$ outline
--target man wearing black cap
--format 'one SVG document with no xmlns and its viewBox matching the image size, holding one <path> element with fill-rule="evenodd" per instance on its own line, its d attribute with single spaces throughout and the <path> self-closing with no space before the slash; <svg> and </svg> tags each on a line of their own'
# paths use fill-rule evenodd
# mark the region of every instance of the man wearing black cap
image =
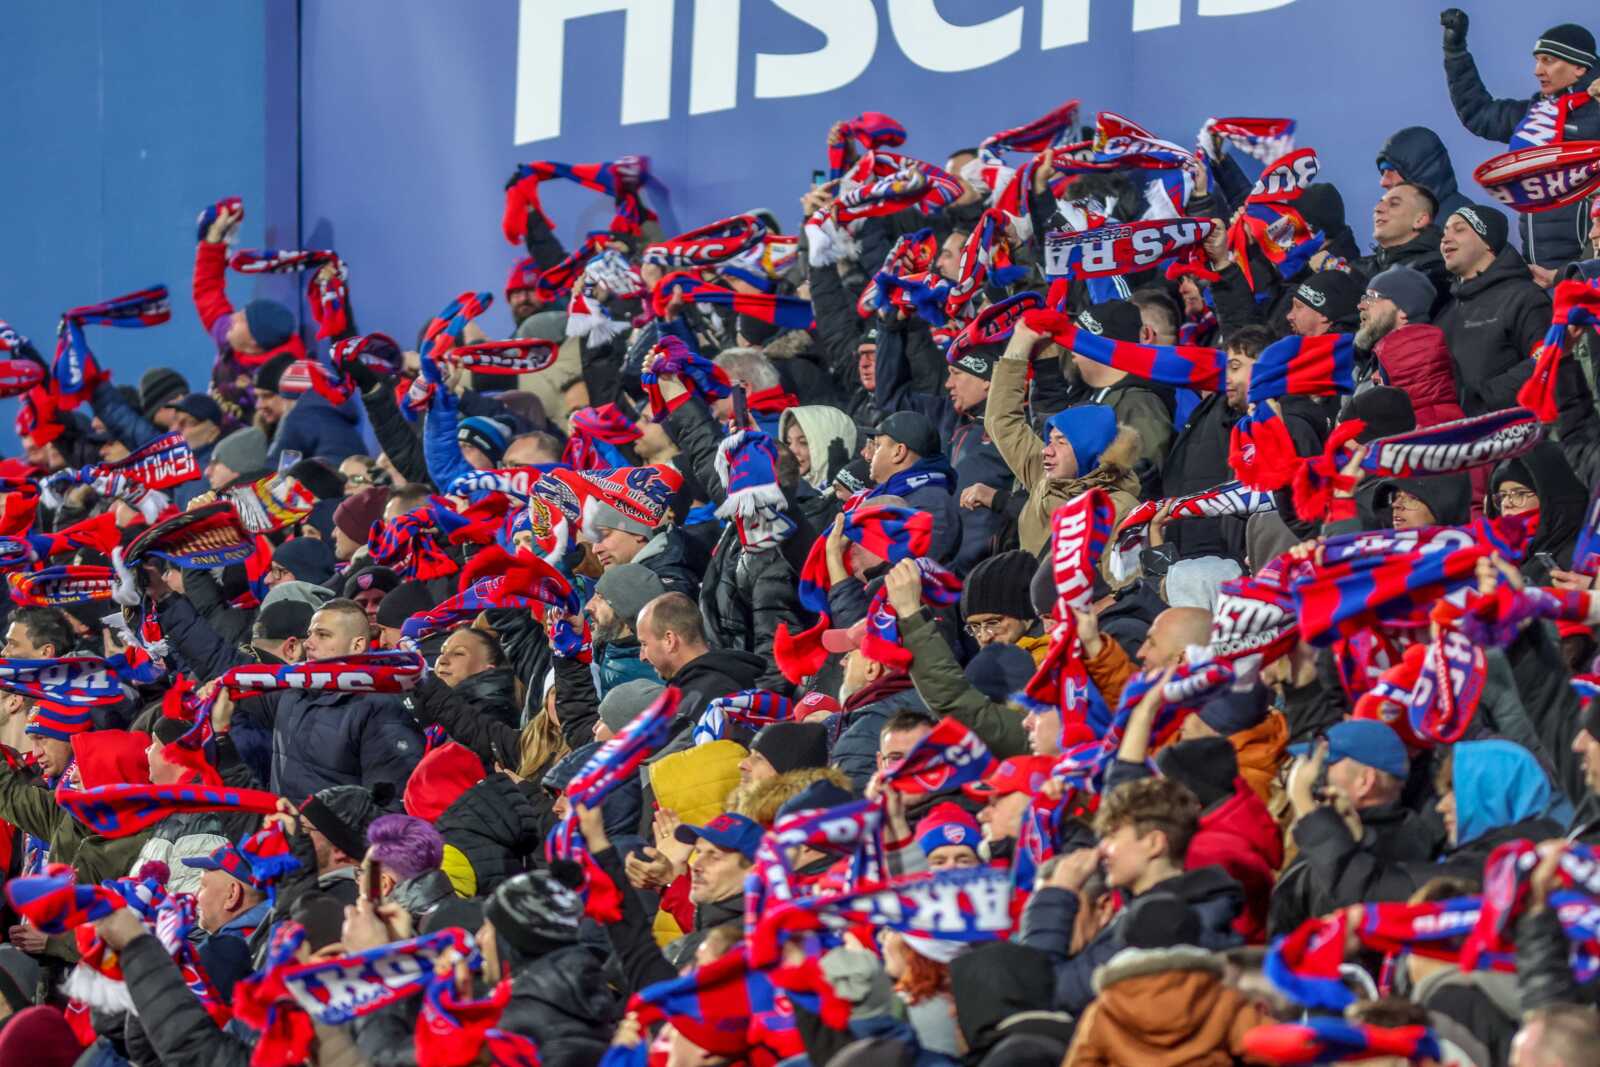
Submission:
<svg viewBox="0 0 1600 1067">
<path fill-rule="evenodd" d="M 1524 259 L 1507 244 L 1508 224 L 1505 215 L 1493 207 L 1474 204 L 1459 209 L 1446 220 L 1440 248 L 1447 268 L 1455 279 L 1453 299 L 1436 321 L 1446 338 L 1455 365 L 1462 406 L 1467 416 L 1517 406 L 1517 392 L 1532 374 L 1534 362 L 1529 356 L 1549 328 L 1552 311 L 1550 295 L 1531 280 Z M 1576 360 L 1561 360 L 1557 381 L 1559 412 L 1557 425 L 1563 450 L 1573 460 L 1575 448 L 1590 441 L 1594 431 L 1589 390 Z"/>
<path fill-rule="evenodd" d="M 1358 321 L 1358 309 L 1364 285 L 1348 271 L 1329 269 L 1316 272 L 1294 290 L 1287 318 L 1291 331 L 1298 336 L 1310 337 L 1333 333 L 1353 333 Z"/>
<path fill-rule="evenodd" d="M 875 487 L 867 499 L 882 496 L 894 496 L 905 500 L 908 506 L 929 513 L 934 519 L 928 557 L 947 564 L 955 558 L 962 534 L 961 520 L 955 497 L 956 474 L 944 457 L 942 441 L 935 426 L 927 416 L 914 411 L 900 411 L 885 417 L 874 432 L 874 450 L 868 470 Z"/>
<path fill-rule="evenodd" d="M 1165 461 L 1173 436 L 1174 399 L 1170 391 L 1124 371 L 1073 354 L 1062 360 L 1062 372 L 1070 383 L 1066 396 L 1068 407 L 1084 404 L 1103 404 L 1113 408 L 1119 425 L 1132 427 L 1139 432 L 1140 456 L 1159 471 Z M 1091 334 L 1109 339 L 1139 343 L 1143 329 L 1143 319 L 1139 308 L 1130 301 L 1112 300 L 1090 306 L 1077 316 L 1075 325 Z"/>
<path fill-rule="evenodd" d="M 1534 75 L 1539 91 L 1527 100 L 1491 98 L 1466 47 L 1469 22 L 1466 12 L 1453 8 L 1442 12 L 1444 64 L 1452 104 L 1464 127 L 1477 136 L 1516 148 L 1600 139 L 1600 106 L 1560 108 L 1557 101 L 1565 94 L 1588 91 L 1597 74 L 1596 42 L 1591 30 L 1570 23 L 1554 26 L 1540 35 L 1533 48 Z M 1549 285 L 1565 263 L 1579 257 L 1579 230 L 1580 204 L 1523 215 L 1519 226 L 1527 259 L 1540 267 L 1540 283 Z"/>
<path fill-rule="evenodd" d="M 995 549 L 995 537 L 1003 531 L 1005 517 L 992 507 L 997 491 L 1011 484 L 1010 471 L 984 430 L 983 419 L 992 373 L 1002 348 L 991 345 L 974 346 L 949 363 L 944 395 L 915 392 L 912 388 L 913 373 L 907 354 L 905 333 L 890 328 L 876 358 L 874 398 L 878 409 L 887 413 L 910 411 L 922 414 L 935 424 L 940 439 L 948 444 L 948 457 L 956 473 L 956 496 L 960 506 L 961 542 L 952 568 L 963 575 Z"/>
</svg>

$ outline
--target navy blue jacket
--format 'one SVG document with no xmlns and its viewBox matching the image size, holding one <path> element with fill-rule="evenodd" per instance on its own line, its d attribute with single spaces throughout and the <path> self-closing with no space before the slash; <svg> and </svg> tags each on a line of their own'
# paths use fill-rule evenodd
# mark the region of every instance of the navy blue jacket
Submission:
<svg viewBox="0 0 1600 1067">
<path fill-rule="evenodd" d="M 122 395 L 109 381 L 103 380 L 95 388 L 90 398 L 91 408 L 115 439 L 132 451 L 165 434 L 130 405 Z M 181 509 L 202 492 L 209 491 L 210 487 L 205 477 L 179 484 L 169 491 L 172 500 Z M 196 462 L 202 472 L 210 464 L 214 443 L 194 451 Z"/>
<path fill-rule="evenodd" d="M 391 782 L 399 794 L 423 754 L 423 740 L 398 696 L 389 694 L 356 694 L 322 691 L 283 691 L 252 698 L 253 710 L 270 719 L 273 727 L 272 791 L 298 801 L 329 786 L 356 784 L 370 787 L 381 781 Z"/>
<path fill-rule="evenodd" d="M 359 402 L 353 399 L 336 408 L 325 398 L 312 391 L 300 397 L 278 426 L 267 454 L 268 466 L 276 468 L 282 451 L 298 451 L 303 458 L 322 457 L 336 464 L 351 455 L 368 454 L 368 447 L 360 428 L 362 407 Z"/>
</svg>

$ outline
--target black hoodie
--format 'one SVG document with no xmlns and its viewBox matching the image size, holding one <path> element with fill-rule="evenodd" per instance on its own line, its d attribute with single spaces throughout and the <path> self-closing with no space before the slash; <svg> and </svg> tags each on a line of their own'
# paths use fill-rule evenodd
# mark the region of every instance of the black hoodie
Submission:
<svg viewBox="0 0 1600 1067">
<path fill-rule="evenodd" d="M 1069 1016 L 1049 1010 L 1055 977 L 1051 960 L 1045 952 L 1012 942 L 998 942 L 977 947 L 951 961 L 949 968 L 951 992 L 956 1008 L 957 1023 L 970 1051 L 963 1063 L 974 1065 L 985 1062 L 1004 1041 L 1024 1035 L 1060 1044 L 1055 1063 L 1063 1059 L 1071 1037 L 1072 1022 Z M 1001 1057 L 995 1057 L 992 1062 L 1005 1062 Z"/>
<path fill-rule="evenodd" d="M 1544 585 L 1549 580 L 1544 567 L 1535 561 L 1536 553 L 1550 553 L 1564 570 L 1570 568 L 1575 541 L 1584 521 L 1588 504 L 1588 492 L 1572 469 L 1560 447 L 1552 442 L 1544 441 L 1524 455 L 1505 461 L 1495 468 L 1490 481 L 1490 497 L 1486 511 L 1491 517 L 1500 514 L 1494 495 L 1505 481 L 1513 481 L 1533 489 L 1538 497 L 1539 520 L 1526 554 L 1523 569 L 1530 579 Z"/>
<path fill-rule="evenodd" d="M 1391 507 L 1395 491 L 1407 492 L 1427 505 L 1433 516 L 1432 525 L 1461 525 L 1471 521 L 1471 479 L 1464 473 L 1423 477 L 1392 479 L 1379 484 L 1373 502 L 1374 508 L 1387 512 Z"/>
<path fill-rule="evenodd" d="M 1515 406 L 1517 391 L 1530 378 L 1534 364 L 1530 354 L 1549 326 L 1552 310 L 1550 295 L 1533 282 L 1523 258 L 1508 245 L 1484 272 L 1470 279 L 1454 283 L 1451 300 L 1434 324 L 1443 331 L 1454 363 L 1462 408 L 1468 416 Z M 1576 399 L 1574 388 L 1586 393 L 1576 361 L 1563 360 L 1559 382 L 1563 407 Z"/>
<path fill-rule="evenodd" d="M 1391 136 L 1377 154 L 1377 163 L 1381 170 L 1387 162 L 1407 181 L 1422 186 L 1430 191 L 1439 203 L 1438 219 L 1446 218 L 1459 207 L 1467 205 L 1469 201 L 1460 193 L 1449 153 L 1437 133 L 1426 127 L 1413 126 L 1401 129 Z"/>
</svg>

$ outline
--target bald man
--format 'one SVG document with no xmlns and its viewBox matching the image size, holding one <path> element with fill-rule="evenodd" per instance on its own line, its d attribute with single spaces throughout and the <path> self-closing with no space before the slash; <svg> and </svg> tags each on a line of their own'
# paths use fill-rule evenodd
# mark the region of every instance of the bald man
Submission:
<svg viewBox="0 0 1600 1067">
<path fill-rule="evenodd" d="M 1166 609 L 1153 621 L 1137 654 L 1137 664 L 1116 641 L 1105 639 L 1100 632 L 1096 616 L 1091 612 L 1074 612 L 1085 659 L 1085 670 L 1108 705 L 1116 708 L 1126 681 L 1138 670 L 1160 670 L 1179 662 L 1189 644 L 1208 644 L 1211 621 L 1210 612 L 1200 608 L 1183 607 Z"/>
</svg>

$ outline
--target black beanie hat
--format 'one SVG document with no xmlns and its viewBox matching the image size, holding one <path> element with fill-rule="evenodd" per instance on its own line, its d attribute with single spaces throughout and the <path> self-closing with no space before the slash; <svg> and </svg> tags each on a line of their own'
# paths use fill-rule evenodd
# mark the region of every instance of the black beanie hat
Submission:
<svg viewBox="0 0 1600 1067">
<path fill-rule="evenodd" d="M 1293 203 L 1294 208 L 1302 215 L 1315 232 L 1320 232 L 1332 237 L 1345 228 L 1346 222 L 1345 206 L 1341 194 L 1334 185 L 1324 182 L 1310 184 Z"/>
<path fill-rule="evenodd" d="M 147 371 L 141 376 L 139 384 L 139 402 L 146 419 L 152 418 L 159 409 L 180 399 L 191 391 L 184 376 L 175 370 L 167 367 L 157 367 Z"/>
<path fill-rule="evenodd" d="M 282 377 L 287 369 L 295 363 L 295 358 L 292 354 L 285 352 L 272 357 L 261 366 L 256 375 L 255 385 L 259 389 L 274 393 L 279 392 Z"/>
<path fill-rule="evenodd" d="M 352 785 L 333 786 L 315 792 L 301 809 L 301 814 L 335 846 L 353 858 L 364 857 L 367 847 L 366 832 L 373 820 L 383 813 L 383 805 L 392 799 L 392 786 L 385 781 L 373 789 Z M 380 789 L 385 795 L 381 801 L 376 794 Z"/>
<path fill-rule="evenodd" d="M 766 322 L 749 314 L 740 314 L 737 319 L 737 333 L 753 345 L 764 345 L 779 333 L 779 328 L 775 325 Z"/>
<path fill-rule="evenodd" d="M 767 725 L 758 732 L 750 743 L 750 748 L 764 757 L 781 774 L 796 770 L 825 767 L 828 761 L 827 727 L 822 723 L 779 722 Z"/>
<path fill-rule="evenodd" d="M 1456 209 L 1452 214 L 1462 218 L 1488 247 L 1497 257 L 1507 246 L 1509 231 L 1509 223 L 1504 214 L 1493 207 L 1479 204 L 1467 204 Z"/>
<path fill-rule="evenodd" d="M 1357 438 L 1357 442 L 1364 443 L 1383 437 L 1410 431 L 1416 428 L 1415 415 L 1409 394 L 1400 389 L 1389 386 L 1375 386 L 1353 396 L 1345 405 L 1339 417 L 1340 422 L 1358 419 L 1366 423 L 1366 427 Z"/>
<path fill-rule="evenodd" d="M 1112 300 L 1091 305 L 1076 317 L 1075 324 L 1091 333 L 1111 339 L 1133 342 L 1138 342 L 1143 323 L 1142 316 L 1137 306 L 1126 300 Z"/>
<path fill-rule="evenodd" d="M 1130 948 L 1151 949 L 1169 948 L 1178 945 L 1197 945 L 1201 931 L 1198 917 L 1183 899 L 1170 892 L 1149 892 L 1136 898 L 1128 908 L 1123 920 L 1122 931 L 1124 943 Z"/>
<path fill-rule="evenodd" d="M 1209 809 L 1212 805 L 1233 795 L 1234 781 L 1238 776 L 1237 756 L 1232 745 L 1226 738 L 1217 737 L 1191 740 L 1167 746 L 1156 757 L 1157 767 L 1161 774 L 1189 788 L 1200 801 L 1203 809 Z"/>
<path fill-rule="evenodd" d="M 1294 298 L 1322 315 L 1332 324 L 1351 323 L 1358 319 L 1360 301 L 1364 292 L 1364 285 L 1348 272 L 1334 269 L 1315 272 L 1295 289 Z"/>
<path fill-rule="evenodd" d="M 584 906 L 578 894 L 560 882 L 547 870 L 537 869 L 516 875 L 499 884 L 484 902 L 484 914 L 499 935 L 524 957 L 538 957 L 556 949 L 577 942 Z"/>
<path fill-rule="evenodd" d="M 430 592 L 427 583 L 420 581 L 405 581 L 386 593 L 379 606 L 376 618 L 379 626 L 397 629 L 401 627 L 408 618 L 417 613 L 432 610 L 439 599 Z"/>
<path fill-rule="evenodd" d="M 1034 556 L 1021 550 L 1013 550 L 995 555 L 981 562 L 969 573 L 961 595 L 961 611 L 964 619 L 976 614 L 995 614 L 1029 621 L 1037 617 L 1028 589 L 1038 565 Z"/>
<path fill-rule="evenodd" d="M 1596 40 L 1590 30 L 1575 24 L 1568 23 L 1555 26 L 1544 32 L 1537 41 L 1533 50 L 1534 55 L 1545 54 L 1591 70 L 1597 65 Z"/>
</svg>

